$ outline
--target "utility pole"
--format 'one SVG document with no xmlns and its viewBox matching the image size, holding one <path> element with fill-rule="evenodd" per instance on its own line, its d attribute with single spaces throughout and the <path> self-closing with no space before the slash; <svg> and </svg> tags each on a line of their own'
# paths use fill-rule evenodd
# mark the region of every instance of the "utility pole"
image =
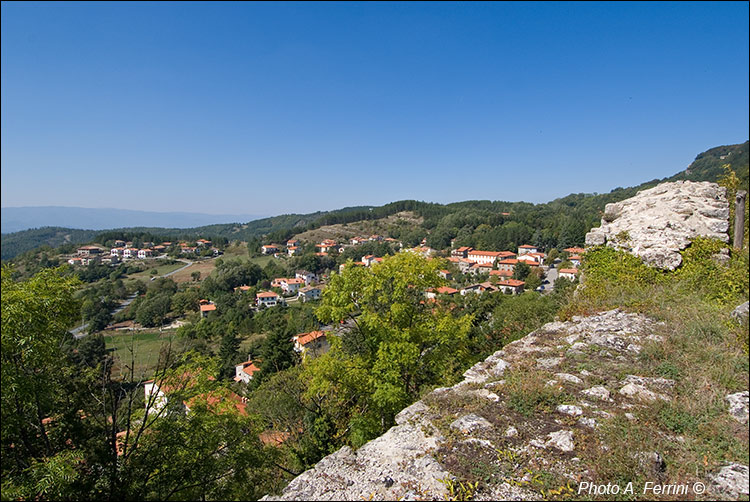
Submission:
<svg viewBox="0 0 750 502">
<path fill-rule="evenodd" d="M 734 234 L 734 240 L 733 244 L 735 249 L 741 250 L 743 245 L 744 237 L 744 220 L 747 192 L 743 190 L 739 190 L 736 194 L 735 201 L 735 211 Z"/>
</svg>

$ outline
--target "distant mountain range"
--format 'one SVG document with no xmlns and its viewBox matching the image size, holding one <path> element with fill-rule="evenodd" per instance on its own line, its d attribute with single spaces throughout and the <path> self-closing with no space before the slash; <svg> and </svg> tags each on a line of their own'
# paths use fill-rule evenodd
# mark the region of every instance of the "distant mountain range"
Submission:
<svg viewBox="0 0 750 502">
<path fill-rule="evenodd" d="M 0 226 L 3 234 L 44 227 L 59 227 L 92 230 L 102 230 L 115 228 L 138 227 L 190 228 L 215 224 L 235 222 L 244 223 L 261 218 L 268 215 L 221 215 L 181 212 L 158 212 L 105 208 L 94 208 L 51 206 L 36 206 L 34 207 L 4 207 L 0 212 Z"/>
</svg>

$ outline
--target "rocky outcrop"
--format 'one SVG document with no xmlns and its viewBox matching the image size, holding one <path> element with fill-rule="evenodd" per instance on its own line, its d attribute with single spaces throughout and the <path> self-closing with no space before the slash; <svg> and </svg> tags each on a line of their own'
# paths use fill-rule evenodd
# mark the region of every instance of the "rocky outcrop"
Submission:
<svg viewBox="0 0 750 502">
<path fill-rule="evenodd" d="M 578 457 L 587 449 L 602 420 L 618 417 L 634 421 L 639 408 L 657 400 L 670 401 L 676 383 L 669 378 L 629 373 L 638 366 L 639 354 L 651 344 L 663 343 L 658 333 L 661 323 L 639 314 L 625 313 L 617 309 L 588 317 L 575 317 L 569 322 L 553 322 L 502 349 L 465 372 L 463 381 L 451 387 L 437 389 L 396 416 L 397 424 L 385 434 L 355 451 L 347 447 L 327 457 L 291 482 L 279 497 L 269 497 L 265 500 L 445 500 L 448 495 L 446 485 L 452 480 L 461 477 L 460 470 L 471 457 L 471 468 L 479 468 L 485 461 L 493 466 L 508 460 L 506 472 L 489 476 L 481 491 L 474 494 L 475 500 L 538 500 L 541 494 L 531 484 L 528 466 L 536 466 L 570 481 L 587 478 L 589 473 Z M 518 378 L 538 380 L 537 391 L 558 397 L 561 401 L 547 413 L 524 415 L 516 402 L 532 391 L 518 387 Z M 715 475 L 717 495 L 742 488 L 724 486 L 739 475 L 734 471 Z M 656 458 L 665 464 L 658 452 L 633 452 L 647 459 Z M 575 344 L 580 349 L 570 351 Z"/>
<path fill-rule="evenodd" d="M 669 183 L 663 183 L 653 188 L 642 191 L 632 198 L 616 203 L 607 203 L 600 227 L 592 229 L 586 236 L 586 246 L 607 245 L 630 252 L 642 258 L 645 263 L 659 268 L 673 270 L 681 264 L 680 251 L 687 247 L 693 237 L 700 236 L 715 238 L 728 243 L 729 207 L 726 196 L 726 190 L 714 183 L 678 181 Z"/>
</svg>

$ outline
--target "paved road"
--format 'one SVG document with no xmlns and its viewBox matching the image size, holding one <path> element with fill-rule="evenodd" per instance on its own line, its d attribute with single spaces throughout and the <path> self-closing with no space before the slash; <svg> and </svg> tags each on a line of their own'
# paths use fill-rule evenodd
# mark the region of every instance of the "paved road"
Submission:
<svg viewBox="0 0 750 502">
<path fill-rule="evenodd" d="M 134 293 L 128 297 L 117 307 L 111 312 L 113 316 L 123 310 L 137 297 L 137 293 Z M 71 330 L 71 335 L 72 333 L 75 338 L 80 339 L 88 334 L 83 331 L 88 327 L 88 323 Z"/>
<path fill-rule="evenodd" d="M 545 279 L 549 281 L 549 284 L 543 284 L 545 288 L 544 292 L 551 292 L 554 288 L 554 284 L 558 277 L 559 273 L 557 268 L 549 268 L 546 274 Z"/>
<path fill-rule="evenodd" d="M 185 269 L 193 264 L 193 262 L 185 259 L 178 259 L 176 260 L 181 262 L 186 263 L 186 265 L 171 272 L 165 274 L 161 277 L 168 277 L 176 273 Z"/>
<path fill-rule="evenodd" d="M 137 294 L 134 294 L 125 299 L 122 303 L 111 312 L 113 316 L 123 310 L 136 298 Z M 88 322 L 71 330 L 71 334 L 78 339 L 86 336 L 85 330 L 88 326 Z M 194 262 L 184 259 L 178 259 L 176 260 L 186 264 L 186 265 L 160 277 L 167 277 L 176 273 L 192 265 Z M 166 255 L 162 256 L 166 258 Z"/>
</svg>

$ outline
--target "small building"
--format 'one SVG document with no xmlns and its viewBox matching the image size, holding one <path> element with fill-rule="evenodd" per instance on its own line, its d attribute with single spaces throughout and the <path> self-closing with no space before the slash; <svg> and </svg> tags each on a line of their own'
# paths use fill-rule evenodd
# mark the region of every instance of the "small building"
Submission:
<svg viewBox="0 0 750 502">
<path fill-rule="evenodd" d="M 581 256 L 576 254 L 569 257 L 569 260 L 574 266 L 576 268 L 580 267 L 581 261 L 582 260 Z"/>
<path fill-rule="evenodd" d="M 114 256 L 121 257 L 123 253 L 124 249 L 123 247 L 115 247 L 110 249 L 110 256 Z"/>
<path fill-rule="evenodd" d="M 306 286 L 309 286 L 311 283 L 319 281 L 317 275 L 311 272 L 304 270 L 299 270 L 295 272 L 295 278 L 304 280 Z"/>
<path fill-rule="evenodd" d="M 524 288 L 525 282 L 520 280 L 510 279 L 498 281 L 497 286 L 504 293 L 517 294 L 522 293 Z"/>
<path fill-rule="evenodd" d="M 584 248 L 576 247 L 572 247 L 568 248 L 564 248 L 566 249 L 562 250 L 566 252 L 570 255 L 579 255 L 584 254 L 586 250 Z"/>
<path fill-rule="evenodd" d="M 498 277 L 498 279 L 502 280 L 512 278 L 514 272 L 510 270 L 494 270 L 490 271 L 490 277 L 494 276 Z"/>
<path fill-rule="evenodd" d="M 492 251 L 485 251 L 473 250 L 467 253 L 467 257 L 468 259 L 481 264 L 489 263 L 490 264 L 494 264 L 497 260 L 500 253 Z"/>
<path fill-rule="evenodd" d="M 118 255 L 111 255 L 109 256 L 105 256 L 101 258 L 101 263 L 106 264 L 116 264 L 120 262 L 121 261 Z"/>
<path fill-rule="evenodd" d="M 265 255 L 274 254 L 278 252 L 278 247 L 275 245 L 265 245 L 261 246 L 261 253 Z"/>
<path fill-rule="evenodd" d="M 520 256 L 529 253 L 534 253 L 538 252 L 538 248 L 536 246 L 528 245 L 522 245 L 518 247 L 518 256 Z"/>
<path fill-rule="evenodd" d="M 212 242 L 212 241 L 204 239 L 199 239 L 196 241 L 196 245 L 199 246 L 211 246 Z"/>
<path fill-rule="evenodd" d="M 259 306 L 272 307 L 278 304 L 280 299 L 278 294 L 271 292 L 262 292 L 257 294 L 256 295 L 256 305 Z"/>
<path fill-rule="evenodd" d="M 313 300 L 317 300 L 321 298 L 322 291 L 320 287 L 316 286 L 305 286 L 307 287 L 300 288 L 298 292 L 298 299 L 304 302 Z"/>
<path fill-rule="evenodd" d="M 500 260 L 497 264 L 497 270 L 504 270 L 508 271 L 513 272 L 518 262 L 518 259 L 512 259 L 508 259 Z"/>
<path fill-rule="evenodd" d="M 236 375 L 234 381 L 238 382 L 241 381 L 247 384 L 253 379 L 254 374 L 261 370 L 251 359 L 240 364 L 235 366 L 236 370 Z"/>
<path fill-rule="evenodd" d="M 303 279 L 291 278 L 285 278 L 281 280 L 280 286 L 283 291 L 287 293 L 296 293 L 300 287 L 304 286 L 305 282 Z"/>
<path fill-rule="evenodd" d="M 86 257 L 94 255 L 98 255 L 101 253 L 102 249 L 97 246 L 89 245 L 87 246 L 83 246 L 77 249 L 77 255 L 79 256 Z"/>
<path fill-rule="evenodd" d="M 205 318 L 209 312 L 215 311 L 217 307 L 214 303 L 208 300 L 203 299 L 199 301 L 199 307 L 202 318 Z"/>
<path fill-rule="evenodd" d="M 470 251 L 474 251 L 472 247 L 463 246 L 458 248 L 451 251 L 451 256 L 465 259 L 468 258 L 468 254 Z"/>
<path fill-rule="evenodd" d="M 314 332 L 305 333 L 292 337 L 295 343 L 294 350 L 304 356 L 309 355 L 321 355 L 328 351 L 330 347 L 326 332 L 322 331 L 312 331 Z"/>
<path fill-rule="evenodd" d="M 137 255 L 139 259 L 144 259 L 149 258 L 153 256 L 153 253 L 151 249 L 139 249 Z"/>
<path fill-rule="evenodd" d="M 136 258 L 139 250 L 131 247 L 132 248 L 125 248 L 123 251 L 123 258 L 130 258 L 128 259 Z"/>
<path fill-rule="evenodd" d="M 452 280 L 452 273 L 448 270 L 440 270 L 438 273 L 439 276 L 449 281 Z"/>
<path fill-rule="evenodd" d="M 114 246 L 117 247 L 124 247 L 126 243 L 124 240 L 123 240 L 118 239 L 114 241 Z"/>
<path fill-rule="evenodd" d="M 286 244 L 287 248 L 292 247 L 298 247 L 299 245 L 299 240 L 297 239 L 289 239 Z"/>
<path fill-rule="evenodd" d="M 374 263 L 376 259 L 374 255 L 366 255 L 361 258 L 362 263 L 364 263 L 364 265 L 369 267 L 370 266 Z"/>
<path fill-rule="evenodd" d="M 572 268 L 574 269 L 560 269 L 559 272 L 559 277 L 574 281 L 578 273 L 578 269 Z"/>
<path fill-rule="evenodd" d="M 445 295 L 452 296 L 459 292 L 459 290 L 450 287 L 444 286 L 442 287 L 434 288 L 430 288 L 425 291 L 425 297 L 429 299 L 435 298 L 438 295 Z"/>
<path fill-rule="evenodd" d="M 294 256 L 297 252 L 299 248 L 296 246 L 289 246 L 287 249 L 288 256 Z"/>
</svg>

